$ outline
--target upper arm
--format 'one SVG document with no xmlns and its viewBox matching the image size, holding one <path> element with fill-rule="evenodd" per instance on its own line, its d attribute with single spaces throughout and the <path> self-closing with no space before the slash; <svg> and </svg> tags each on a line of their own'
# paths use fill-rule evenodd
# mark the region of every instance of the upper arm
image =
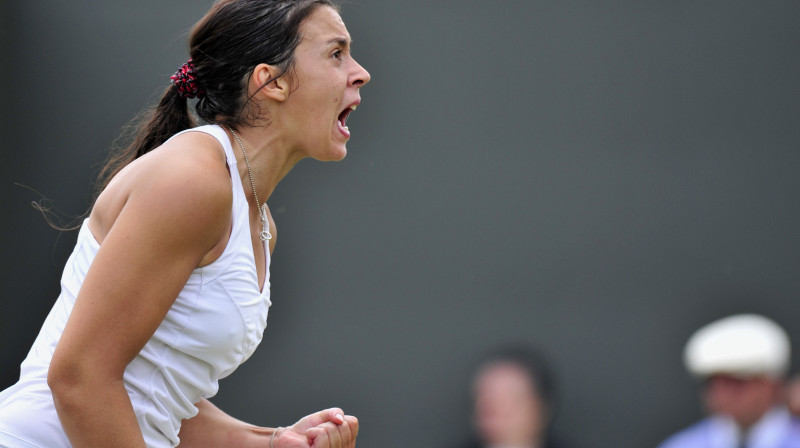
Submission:
<svg viewBox="0 0 800 448">
<path fill-rule="evenodd" d="M 209 176 L 210 161 L 179 157 L 181 150 L 145 163 L 128 180 L 133 186 L 126 191 L 124 203 L 103 237 L 100 247 L 85 278 L 53 358 L 51 369 L 66 375 L 67 382 L 74 376 L 99 375 L 106 378 L 121 378 L 126 365 L 134 358 L 158 327 L 193 270 L 208 251 L 215 246 L 228 229 L 231 202 L 230 183 L 219 172 Z"/>
</svg>

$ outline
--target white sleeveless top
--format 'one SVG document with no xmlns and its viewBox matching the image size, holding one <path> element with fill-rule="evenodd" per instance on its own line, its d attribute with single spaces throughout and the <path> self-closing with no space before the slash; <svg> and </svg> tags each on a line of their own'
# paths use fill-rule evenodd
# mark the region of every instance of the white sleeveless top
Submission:
<svg viewBox="0 0 800 448">
<path fill-rule="evenodd" d="M 269 251 L 265 244 L 266 274 L 263 292 L 259 288 L 249 225 L 249 209 L 229 139 L 223 129 L 213 124 L 188 130 L 208 133 L 219 140 L 225 152 L 233 183 L 232 231 L 226 247 L 219 258 L 207 266 L 195 269 L 156 332 L 125 370 L 124 382 L 148 448 L 177 446 L 181 421 L 197 415 L 196 402 L 217 394 L 218 380 L 229 375 L 252 354 L 262 338 L 270 305 L 269 282 Z M 21 368 L 20 381 L 0 394 L 0 446 L 52 448 L 71 446 L 60 424 L 46 380 L 51 358 L 86 274 L 99 248 L 86 219 L 80 229 L 76 245 L 66 264 L 61 281 L 62 290 Z"/>
</svg>

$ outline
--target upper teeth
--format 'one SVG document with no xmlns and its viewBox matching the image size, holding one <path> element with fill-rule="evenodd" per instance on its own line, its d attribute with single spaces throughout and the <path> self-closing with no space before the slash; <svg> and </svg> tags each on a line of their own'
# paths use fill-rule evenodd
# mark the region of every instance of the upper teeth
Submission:
<svg viewBox="0 0 800 448">
<path fill-rule="evenodd" d="M 355 111 L 357 107 L 356 105 L 352 105 L 351 107 L 350 105 L 350 109 L 354 111 L 354 109 Z"/>
</svg>

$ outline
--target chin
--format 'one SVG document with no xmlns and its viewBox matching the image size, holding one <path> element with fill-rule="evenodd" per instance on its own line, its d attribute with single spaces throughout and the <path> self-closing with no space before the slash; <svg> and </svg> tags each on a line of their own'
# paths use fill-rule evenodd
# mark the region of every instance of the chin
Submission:
<svg viewBox="0 0 800 448">
<path fill-rule="evenodd" d="M 343 145 L 340 147 L 333 148 L 333 149 L 327 153 L 322 155 L 316 160 L 325 161 L 329 161 L 334 162 L 343 160 L 347 154 L 347 147 Z"/>
<path fill-rule="evenodd" d="M 333 162 L 343 160 L 347 154 L 346 144 L 343 143 L 333 144 L 328 143 L 327 145 L 313 145 L 309 146 L 316 149 L 307 150 L 304 156 L 312 159 L 323 162 Z"/>
</svg>

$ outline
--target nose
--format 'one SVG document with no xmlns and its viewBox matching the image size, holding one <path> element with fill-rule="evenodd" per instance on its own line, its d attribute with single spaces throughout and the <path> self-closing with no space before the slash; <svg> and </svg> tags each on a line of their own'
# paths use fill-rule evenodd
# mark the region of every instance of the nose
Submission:
<svg viewBox="0 0 800 448">
<path fill-rule="evenodd" d="M 365 69 L 357 62 L 354 59 L 355 67 L 356 65 L 353 76 L 351 78 L 351 85 L 355 87 L 361 87 L 369 82 L 371 78 L 369 72 Z"/>
</svg>

